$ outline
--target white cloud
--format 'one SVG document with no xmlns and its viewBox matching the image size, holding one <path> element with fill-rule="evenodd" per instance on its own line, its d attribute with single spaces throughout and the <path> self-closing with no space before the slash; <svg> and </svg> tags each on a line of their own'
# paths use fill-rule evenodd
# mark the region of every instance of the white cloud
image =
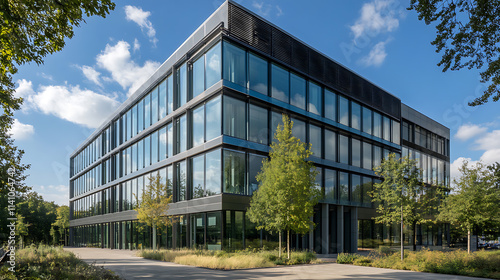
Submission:
<svg viewBox="0 0 500 280">
<path fill-rule="evenodd" d="M 136 37 L 134 41 L 133 50 L 134 52 L 140 49 L 140 44 L 137 38 Z"/>
<path fill-rule="evenodd" d="M 459 128 L 455 136 L 457 138 L 460 140 L 464 141 L 482 134 L 486 132 L 488 127 L 484 127 L 477 125 L 472 124 L 468 123 L 470 124 L 465 124 L 459 127 Z"/>
<path fill-rule="evenodd" d="M 10 130 L 11 131 L 9 131 L 13 138 L 17 140 L 22 140 L 27 139 L 33 135 L 35 131 L 34 132 L 34 128 L 32 125 L 26 124 L 21 123 L 18 119 L 14 119 L 14 121 Z"/>
<path fill-rule="evenodd" d="M 98 66 L 110 72 L 113 80 L 122 86 L 123 89 L 130 87 L 127 95 L 129 96 L 145 82 L 156 70 L 160 65 L 160 63 L 147 60 L 142 67 L 138 65 L 133 61 L 131 60 L 130 45 L 124 41 L 119 41 L 116 45 L 112 46 L 108 44 L 103 52 L 96 58 Z"/>
<path fill-rule="evenodd" d="M 493 150 L 488 150 L 481 156 L 480 160 L 484 163 L 488 165 L 498 162 L 500 163 L 500 149 L 491 149 Z"/>
<path fill-rule="evenodd" d="M 279 16 L 283 15 L 283 12 L 281 8 L 277 5 L 276 4 L 277 14 L 278 18 Z"/>
<path fill-rule="evenodd" d="M 53 115 L 62 119 L 91 128 L 95 128 L 99 126 L 105 118 L 119 106 L 119 102 L 114 99 L 107 96 L 96 93 L 90 90 L 83 90 L 78 86 L 41 86 L 39 92 L 29 97 L 29 101 L 35 107 L 43 113 L 49 115 Z"/>
<path fill-rule="evenodd" d="M 92 67 L 84 65 L 84 66 L 79 67 L 86 78 L 94 83 L 99 86 L 103 86 L 102 85 L 100 81 L 100 75 L 101 73 L 96 70 Z"/>
<path fill-rule="evenodd" d="M 385 50 L 385 46 L 387 42 L 378 42 L 372 49 L 368 55 L 368 56 L 362 58 L 361 61 L 365 66 L 375 66 L 377 67 L 381 65 L 384 61 L 387 55 L 387 54 Z"/>
<path fill-rule="evenodd" d="M 155 45 L 158 40 L 155 36 L 156 32 L 151 22 L 148 18 L 151 14 L 152 13 L 148 11 L 144 11 L 140 8 L 134 6 L 126 5 L 125 8 L 126 18 L 128 21 L 132 21 L 136 23 L 140 26 L 142 31 L 146 30 L 147 35 L 150 39 L 151 42 Z"/>
<path fill-rule="evenodd" d="M 56 186 L 52 185 L 46 186 L 48 187 L 42 186 L 34 187 L 35 191 L 39 189 L 38 193 L 42 196 L 45 201 L 53 201 L 60 206 L 64 205 L 68 206 L 69 204 L 69 190 L 68 186 L 62 185 L 58 185 Z"/>
<path fill-rule="evenodd" d="M 373 36 L 383 32 L 391 32 L 397 29 L 399 25 L 399 18 L 403 16 L 403 14 L 397 11 L 397 2 L 393 0 L 375 0 L 369 3 L 365 3 L 362 7 L 360 12 L 360 16 L 350 28 L 354 35 L 355 40 L 364 35 L 369 35 Z"/>
<path fill-rule="evenodd" d="M 275 8 L 276 12 L 276 16 L 279 17 L 283 15 L 283 11 L 281 7 L 277 5 L 274 7 L 270 4 L 266 3 L 263 1 L 253 1 L 252 4 L 258 14 L 264 17 L 268 17 L 271 13 L 272 11 L 273 13 Z"/>
<path fill-rule="evenodd" d="M 32 82 L 25 79 L 24 79 L 17 80 L 18 85 L 19 84 L 15 91 L 14 96 L 17 98 L 21 97 L 24 98 L 27 96 L 32 95 L 34 92 L 32 85 Z"/>
<path fill-rule="evenodd" d="M 500 130 L 494 130 L 485 134 L 481 137 L 476 140 L 475 142 L 477 145 L 476 149 L 481 150 L 487 150 L 500 149 Z"/>
</svg>

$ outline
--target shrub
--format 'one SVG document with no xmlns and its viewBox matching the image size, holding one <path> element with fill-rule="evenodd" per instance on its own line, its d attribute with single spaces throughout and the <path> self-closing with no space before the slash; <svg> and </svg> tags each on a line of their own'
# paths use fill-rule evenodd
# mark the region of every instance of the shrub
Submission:
<svg viewBox="0 0 500 280">
<path fill-rule="evenodd" d="M 342 264 L 353 264 L 354 260 L 359 259 L 357 258 L 361 257 L 361 256 L 357 254 L 343 253 L 339 253 L 337 257 L 337 263 Z"/>
</svg>

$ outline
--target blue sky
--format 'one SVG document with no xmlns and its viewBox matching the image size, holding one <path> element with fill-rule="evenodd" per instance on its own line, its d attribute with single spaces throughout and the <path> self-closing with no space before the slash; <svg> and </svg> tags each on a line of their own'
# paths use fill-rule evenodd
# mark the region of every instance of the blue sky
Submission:
<svg viewBox="0 0 500 280">
<path fill-rule="evenodd" d="M 16 95 L 25 98 L 22 110 L 16 112 L 12 133 L 17 145 L 26 152 L 23 161 L 32 165 L 26 183 L 46 199 L 68 205 L 69 155 L 110 114 L 150 75 L 154 72 L 223 1 L 119 1 L 114 11 L 106 18 L 87 18 L 87 23 L 76 29 L 74 38 L 66 41 L 66 46 L 61 52 L 48 56 L 43 65 L 32 64 L 21 66 L 14 79 L 17 83 Z M 491 162 L 500 161 L 500 104 L 491 102 L 478 108 L 467 107 L 467 102 L 480 95 L 485 88 L 479 81 L 479 73 L 476 69 L 443 73 L 437 65 L 441 57 L 430 43 L 435 38 L 435 29 L 418 20 L 415 12 L 406 10 L 409 1 L 387 0 L 355 1 L 338 1 L 242 0 L 238 2 L 320 51 L 401 99 L 406 104 L 451 128 L 451 149 L 452 177 L 462 160 Z"/>
</svg>

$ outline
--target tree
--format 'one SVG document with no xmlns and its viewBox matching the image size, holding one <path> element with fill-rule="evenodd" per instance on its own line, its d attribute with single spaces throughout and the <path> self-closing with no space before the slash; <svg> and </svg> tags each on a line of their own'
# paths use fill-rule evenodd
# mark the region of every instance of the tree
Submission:
<svg viewBox="0 0 500 280">
<path fill-rule="evenodd" d="M 453 1 L 435 0 L 412 0 L 409 9 L 417 12 L 419 20 L 424 20 L 427 25 L 436 22 L 437 37 L 430 43 L 436 47 L 436 52 L 445 51 L 438 65 L 443 67 L 443 71 L 475 68 L 481 70 L 481 82 L 486 83 L 490 82 L 483 95 L 470 102 L 469 106 L 475 106 L 487 103 L 490 97 L 495 102 L 500 99 L 500 24 L 500 0 L 478 1 L 457 0 Z"/>
<path fill-rule="evenodd" d="M 165 183 L 162 182 L 161 176 L 158 174 L 149 178 L 149 182 L 144 191 L 140 201 L 135 209 L 138 212 L 137 217 L 139 221 L 153 227 L 153 248 L 157 248 L 156 241 L 156 231 L 157 227 L 162 227 L 167 226 L 171 223 L 170 218 L 166 216 L 172 201 L 172 196 L 170 193 L 170 179 Z"/>
<path fill-rule="evenodd" d="M 403 230 L 404 224 L 411 225 L 419 224 L 429 221 L 428 215 L 433 205 L 432 201 L 438 196 L 434 195 L 434 188 L 426 188 L 421 180 L 421 170 L 416 167 L 416 161 L 405 157 L 397 159 L 395 154 L 391 153 L 387 159 L 382 161 L 380 165 L 374 168 L 375 173 L 383 179 L 380 183 L 375 183 L 371 193 L 372 201 L 376 203 L 376 210 L 378 214 L 375 218 L 376 223 L 381 223 L 387 225 L 397 223 L 401 223 L 401 259 L 404 259 L 404 245 Z"/>
<path fill-rule="evenodd" d="M 70 211 L 68 206 L 62 205 L 64 206 L 61 206 L 56 209 L 57 215 L 56 219 L 54 223 L 52 223 L 51 235 L 53 236 L 54 243 L 59 243 L 62 237 L 64 243 L 66 239 L 66 232 L 69 227 L 69 215 Z"/>
<path fill-rule="evenodd" d="M 312 155 L 311 148 L 292 135 L 293 124 L 286 115 L 283 115 L 283 125 L 279 124 L 274 136 L 275 140 L 271 145 L 270 158 L 263 161 L 262 168 L 256 178 L 259 183 L 259 189 L 252 195 L 250 206 L 247 213 L 251 222 L 256 223 L 257 228 L 279 233 L 279 257 L 281 257 L 281 231 L 287 231 L 287 254 L 290 259 L 290 230 L 300 234 L 306 234 L 314 225 L 310 218 L 314 215 L 314 205 L 318 202 L 319 192 L 315 187 L 315 179 L 317 172 L 311 162 L 305 160 Z"/>
<path fill-rule="evenodd" d="M 480 162 L 472 166 L 469 165 L 465 160 L 459 169 L 460 173 L 459 177 L 453 180 L 452 192 L 445 198 L 439 209 L 438 219 L 452 224 L 466 231 L 468 238 L 468 252 L 470 253 L 471 243 L 471 234 L 474 227 L 487 227 L 498 222 L 498 214 L 500 210 L 499 191 L 494 186 L 491 172 Z"/>
<path fill-rule="evenodd" d="M 16 222 L 16 235 L 20 237 L 20 247 L 23 248 L 24 246 L 24 237 L 28 235 L 28 228 L 30 225 L 26 223 L 25 224 L 24 217 L 19 214 L 16 214 L 17 221 Z"/>
<path fill-rule="evenodd" d="M 25 177 L 22 172 L 30 166 L 21 164 L 21 159 L 24 151 L 18 150 L 10 136 L 9 131 L 13 123 L 13 117 L 14 111 L 19 109 L 23 100 L 14 96 L 15 86 L 12 80 L 12 75 L 17 74 L 17 66 L 32 62 L 42 64 L 45 56 L 61 50 L 65 45 L 65 38 L 72 38 L 74 34 L 73 27 L 77 27 L 86 20 L 83 18 L 95 15 L 105 17 L 116 5 L 109 0 L 57 1 L 48 0 L 32 1 L 9 0 L 0 2 L 0 20 L 1 24 L 0 41 L 0 103 L 3 111 L 0 117 L 0 144 L 2 148 L 0 152 L 0 179 L 2 183 L 0 187 L 0 195 L 4 194 L 9 178 L 14 179 L 8 173 L 8 169 L 14 169 L 18 191 L 24 193 L 30 189 L 21 184 Z"/>
<path fill-rule="evenodd" d="M 24 219 L 24 223 L 29 224 L 26 241 L 32 243 L 51 243 L 51 238 L 50 231 L 54 222 L 55 222 L 57 217 L 56 210 L 58 206 L 53 202 L 44 201 L 42 197 L 35 192 L 31 192 L 26 194 L 25 194 L 20 197 L 16 206 L 17 214 L 21 215 Z"/>
</svg>

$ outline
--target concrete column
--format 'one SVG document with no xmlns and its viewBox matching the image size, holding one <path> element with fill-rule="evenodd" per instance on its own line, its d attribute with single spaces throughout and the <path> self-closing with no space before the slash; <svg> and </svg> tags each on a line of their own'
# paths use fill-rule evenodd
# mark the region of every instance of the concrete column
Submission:
<svg viewBox="0 0 500 280">
<path fill-rule="evenodd" d="M 358 208 L 356 207 L 354 207 L 352 208 L 351 209 L 351 252 L 355 253 L 356 251 L 357 253 L 358 229 Z"/>
<path fill-rule="evenodd" d="M 344 206 L 338 204 L 337 209 L 337 252 L 339 253 L 344 252 Z"/>
<path fill-rule="evenodd" d="M 329 244 L 329 236 L 328 232 L 329 228 L 329 204 L 322 204 L 322 209 L 321 207 L 322 213 L 322 218 L 321 225 L 315 225 L 317 226 L 321 226 L 322 234 L 322 253 L 324 254 L 328 254 Z"/>
</svg>

